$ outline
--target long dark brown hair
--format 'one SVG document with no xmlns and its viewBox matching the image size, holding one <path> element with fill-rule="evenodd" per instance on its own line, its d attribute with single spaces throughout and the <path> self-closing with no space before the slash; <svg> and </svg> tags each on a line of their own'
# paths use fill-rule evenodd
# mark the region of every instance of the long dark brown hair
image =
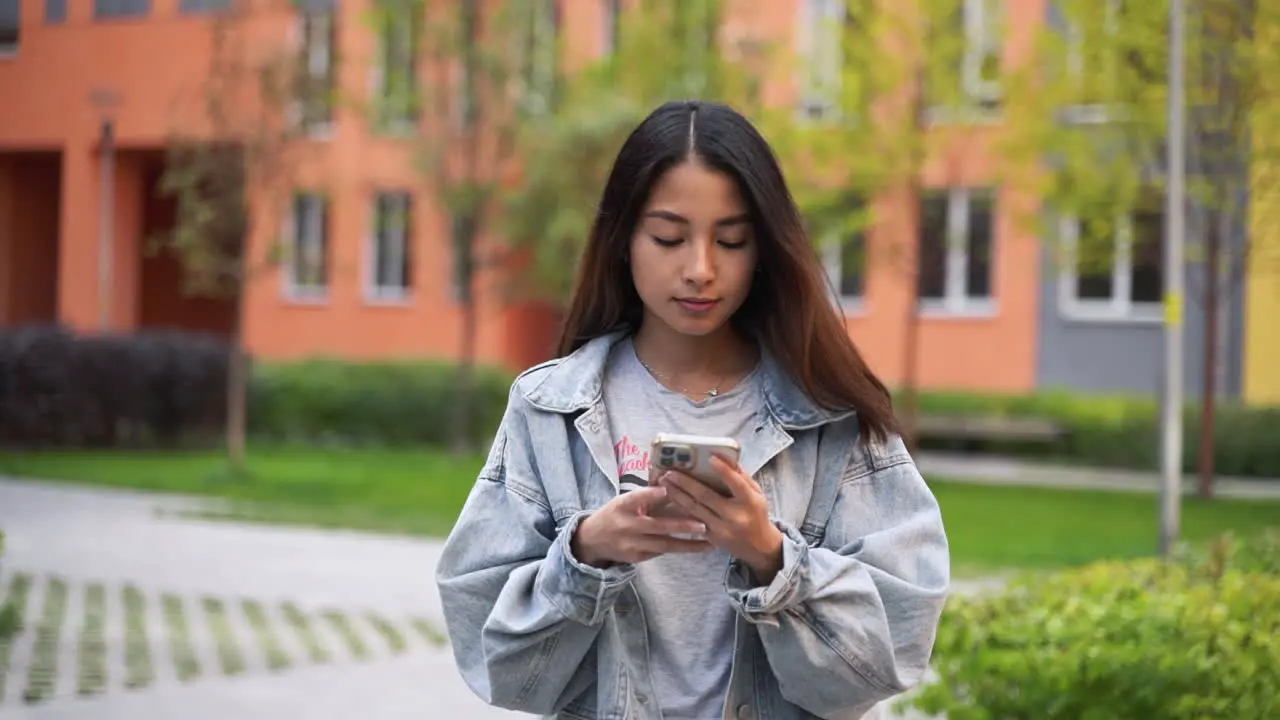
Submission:
<svg viewBox="0 0 1280 720">
<path fill-rule="evenodd" d="M 731 321 L 737 329 L 763 345 L 816 404 L 833 411 L 856 410 L 863 431 L 880 440 L 897 430 L 890 394 L 856 349 L 833 302 L 830 280 L 810 240 L 777 160 L 769 144 L 745 117 L 725 105 L 701 102 L 667 102 L 651 113 L 626 139 L 610 172 L 581 262 L 558 350 L 560 355 L 568 355 L 592 339 L 620 329 L 638 329 L 644 310 L 625 261 L 636 223 L 655 181 L 672 167 L 693 156 L 735 180 L 749 206 L 763 270 L 756 277 L 747 299 Z"/>
</svg>

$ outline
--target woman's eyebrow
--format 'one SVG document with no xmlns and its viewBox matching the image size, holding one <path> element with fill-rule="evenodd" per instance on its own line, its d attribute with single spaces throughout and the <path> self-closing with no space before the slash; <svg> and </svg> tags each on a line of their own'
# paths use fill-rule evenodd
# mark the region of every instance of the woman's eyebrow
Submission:
<svg viewBox="0 0 1280 720">
<path fill-rule="evenodd" d="M 690 224 L 688 219 L 674 212 L 663 210 L 654 210 L 645 213 L 643 217 L 650 218 L 660 219 L 682 224 Z M 722 228 L 737 225 L 750 223 L 750 216 L 746 213 L 740 214 L 721 219 L 716 221 L 715 225 Z"/>
</svg>

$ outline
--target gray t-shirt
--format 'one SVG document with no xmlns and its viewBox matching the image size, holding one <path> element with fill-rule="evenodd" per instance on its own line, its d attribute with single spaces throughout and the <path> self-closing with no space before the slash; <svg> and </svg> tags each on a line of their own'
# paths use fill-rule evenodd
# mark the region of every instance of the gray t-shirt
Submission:
<svg viewBox="0 0 1280 720">
<path fill-rule="evenodd" d="M 735 616 L 723 585 L 730 556 L 719 550 L 698 554 L 668 554 L 639 564 L 635 583 L 648 629 L 650 669 L 664 718 L 671 720 L 721 720 L 732 662 Z M 745 444 L 762 399 L 755 371 L 724 394 L 697 403 L 661 384 L 640 363 L 629 338 L 615 345 L 605 374 L 603 393 L 623 491 L 648 485 L 649 446 L 655 434 L 662 432 L 732 437 Z"/>
</svg>

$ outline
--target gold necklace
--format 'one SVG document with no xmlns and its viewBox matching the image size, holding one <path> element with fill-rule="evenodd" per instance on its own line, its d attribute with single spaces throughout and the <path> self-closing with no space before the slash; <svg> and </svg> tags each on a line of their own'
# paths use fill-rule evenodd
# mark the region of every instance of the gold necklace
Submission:
<svg viewBox="0 0 1280 720">
<path fill-rule="evenodd" d="M 637 359 L 646 370 L 657 379 L 664 382 L 674 384 L 674 380 L 669 376 L 656 370 L 649 365 L 637 355 Z M 699 391 L 695 394 L 705 395 L 711 399 L 719 395 L 719 388 L 724 382 L 727 376 L 723 376 L 710 390 Z M 692 393 L 687 387 L 680 387 L 679 390 L 682 394 L 688 395 Z"/>
</svg>

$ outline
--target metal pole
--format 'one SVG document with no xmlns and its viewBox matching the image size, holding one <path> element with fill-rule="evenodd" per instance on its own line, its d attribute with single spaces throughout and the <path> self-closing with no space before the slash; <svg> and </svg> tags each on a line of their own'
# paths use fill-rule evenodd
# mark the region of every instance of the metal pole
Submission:
<svg viewBox="0 0 1280 720">
<path fill-rule="evenodd" d="M 1170 32 L 1167 159 L 1168 176 L 1166 206 L 1165 279 L 1165 344 L 1164 401 L 1162 405 L 1162 478 L 1160 524 L 1160 552 L 1167 557 L 1179 536 L 1182 469 L 1183 430 L 1182 425 L 1183 387 L 1184 378 L 1183 337 L 1185 215 L 1185 92 L 1184 85 L 1185 43 L 1184 0 L 1170 0 Z"/>
<path fill-rule="evenodd" d="M 112 291 L 114 252 L 114 222 L 115 194 L 114 187 L 115 165 L 114 129 L 112 120 L 108 118 L 102 121 L 100 143 L 100 232 L 99 255 L 99 316 L 100 332 L 105 333 L 110 331 L 112 323 Z"/>
</svg>

